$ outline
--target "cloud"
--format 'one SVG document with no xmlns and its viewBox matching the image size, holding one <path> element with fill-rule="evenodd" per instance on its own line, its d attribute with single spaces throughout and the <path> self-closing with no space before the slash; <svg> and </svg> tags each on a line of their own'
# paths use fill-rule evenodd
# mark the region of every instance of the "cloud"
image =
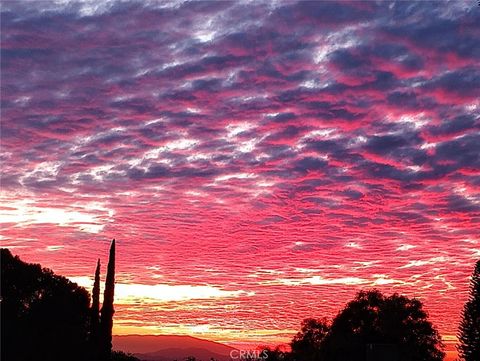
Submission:
<svg viewBox="0 0 480 361">
<path fill-rule="evenodd" d="M 433 320 L 444 335 L 455 334 L 459 310 L 466 294 L 465 282 L 478 251 L 479 194 L 478 109 L 479 12 L 467 2 L 439 4 L 396 2 L 227 2 L 53 1 L 32 2 L 10 1 L 2 6 L 1 94 L 2 246 L 14 248 L 27 260 L 41 263 L 71 277 L 90 277 L 97 256 L 106 252 L 110 237 L 119 239 L 119 282 L 127 295 L 136 292 L 160 302 L 165 295 L 180 305 L 174 312 L 159 308 L 156 313 L 134 301 L 117 309 L 118 319 L 129 320 L 128 331 L 158 330 L 159 324 L 203 325 L 206 319 L 229 340 L 241 332 L 250 342 L 256 335 L 296 329 L 302 317 L 332 315 L 362 287 L 378 287 L 387 292 L 401 292 L 424 299 Z M 279 314 L 279 324 L 271 324 L 270 314 Z M 272 343 L 288 340 L 282 332 Z M 275 276 L 261 270 L 275 270 Z"/>
<path fill-rule="evenodd" d="M 1 211 L 1 223 L 5 225 L 14 225 L 17 227 L 23 227 L 38 224 L 46 224 L 57 225 L 61 227 L 69 226 L 73 226 L 85 232 L 94 233 L 98 233 L 102 231 L 105 225 L 113 215 L 114 211 L 106 209 L 105 206 L 96 202 L 88 203 L 70 204 L 65 207 L 42 206 L 25 200 L 17 200 L 9 202 L 9 206 Z"/>
<path fill-rule="evenodd" d="M 225 291 L 212 286 L 180 285 L 169 285 L 159 284 L 153 285 L 137 284 L 127 283 L 129 284 L 117 283 L 115 286 L 115 302 L 120 305 L 134 305 L 140 303 L 155 304 L 169 302 L 209 299 L 213 298 L 236 297 L 247 293 L 243 291 Z M 93 281 L 87 277 L 70 277 L 70 280 L 88 289 L 92 289 L 93 285 Z"/>
</svg>

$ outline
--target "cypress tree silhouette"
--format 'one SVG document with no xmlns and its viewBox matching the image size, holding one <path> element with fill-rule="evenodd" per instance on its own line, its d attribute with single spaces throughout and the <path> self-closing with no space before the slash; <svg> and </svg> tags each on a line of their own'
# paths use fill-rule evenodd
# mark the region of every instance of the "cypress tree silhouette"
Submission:
<svg viewBox="0 0 480 361">
<path fill-rule="evenodd" d="M 458 351 L 463 360 L 468 361 L 476 361 L 480 360 L 480 260 L 478 260 L 471 278 L 470 287 L 470 293 L 469 298 L 464 307 L 462 319 L 460 323 L 458 336 L 459 340 Z"/>
<path fill-rule="evenodd" d="M 98 360 L 99 336 L 99 329 L 100 325 L 99 314 L 99 307 L 100 285 L 100 259 L 98 259 L 95 273 L 95 277 L 94 284 L 92 292 L 92 301 L 90 323 L 90 341 L 91 355 L 92 361 Z"/>
<path fill-rule="evenodd" d="M 115 275 L 115 239 L 113 239 L 110 249 L 110 253 L 109 257 L 105 287 L 103 304 L 101 312 L 101 319 L 100 328 L 101 332 L 100 337 L 100 360 L 103 361 L 111 360 L 112 340 L 112 333 L 114 309 L 113 305 L 114 299 Z"/>
</svg>

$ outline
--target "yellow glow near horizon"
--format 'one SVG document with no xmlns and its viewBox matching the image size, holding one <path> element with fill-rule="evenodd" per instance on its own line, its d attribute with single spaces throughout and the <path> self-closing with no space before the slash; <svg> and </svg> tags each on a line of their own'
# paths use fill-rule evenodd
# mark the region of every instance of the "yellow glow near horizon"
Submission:
<svg viewBox="0 0 480 361">
<path fill-rule="evenodd" d="M 161 284 L 153 285 L 116 283 L 115 287 L 115 302 L 122 305 L 142 303 L 157 303 L 198 299 L 222 298 L 229 297 L 236 297 L 246 292 L 242 291 L 226 291 L 216 287 L 210 286 L 182 285 L 169 285 Z M 93 288 L 93 280 L 88 277 L 69 277 L 70 280 L 89 290 Z"/>
</svg>

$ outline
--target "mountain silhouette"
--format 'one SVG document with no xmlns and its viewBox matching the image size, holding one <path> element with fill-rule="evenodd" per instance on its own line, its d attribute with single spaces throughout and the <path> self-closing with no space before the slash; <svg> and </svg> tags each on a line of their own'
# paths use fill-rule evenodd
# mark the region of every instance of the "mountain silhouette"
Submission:
<svg viewBox="0 0 480 361">
<path fill-rule="evenodd" d="M 113 336 L 113 349 L 131 353 L 142 360 L 155 361 L 170 361 L 176 359 L 180 360 L 193 355 L 198 360 L 209 360 L 213 358 L 219 361 L 225 361 L 230 360 L 230 354 L 235 348 L 216 342 L 201 339 L 189 336 L 165 335 L 126 335 L 122 336 Z"/>
</svg>

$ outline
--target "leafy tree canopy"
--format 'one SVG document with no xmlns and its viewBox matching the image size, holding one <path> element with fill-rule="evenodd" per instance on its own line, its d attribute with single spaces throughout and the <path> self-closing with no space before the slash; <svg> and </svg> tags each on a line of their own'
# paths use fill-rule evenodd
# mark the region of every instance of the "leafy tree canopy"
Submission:
<svg viewBox="0 0 480 361">
<path fill-rule="evenodd" d="M 318 360 L 320 357 L 322 343 L 330 329 L 330 325 L 326 319 L 318 320 L 312 318 L 308 318 L 303 321 L 301 325 L 301 330 L 293 339 L 291 343 L 292 354 L 296 360 L 311 361 Z"/>
<path fill-rule="evenodd" d="M 21 361 L 40 360 L 45 361 L 84 360 L 88 328 L 89 305 L 90 301 L 88 291 L 63 277 L 56 275 L 50 270 L 42 268 L 41 265 L 24 263 L 18 257 L 14 257 L 8 249 L 1 249 L 1 356 L 1 360 L 12 361 Z"/>
<path fill-rule="evenodd" d="M 396 294 L 388 297 L 383 295 L 377 290 L 359 292 L 355 298 L 334 318 L 330 328 L 326 320 L 318 321 L 308 319 L 303 322 L 302 329 L 294 338 L 292 342 L 292 352 L 297 361 L 353 361 L 379 360 L 400 361 L 439 361 L 444 359 L 443 345 L 440 336 L 429 321 L 420 301 Z"/>
</svg>

